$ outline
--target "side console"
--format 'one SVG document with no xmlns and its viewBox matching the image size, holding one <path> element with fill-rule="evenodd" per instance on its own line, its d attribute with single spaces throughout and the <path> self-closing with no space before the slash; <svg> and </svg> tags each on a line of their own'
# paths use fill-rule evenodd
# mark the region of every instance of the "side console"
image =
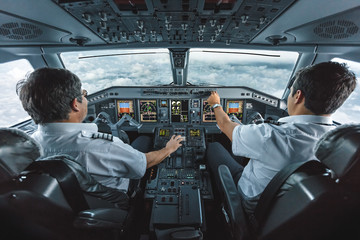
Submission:
<svg viewBox="0 0 360 240">
<path fill-rule="evenodd" d="M 145 198 L 152 201 L 152 210 L 150 224 L 150 231 L 155 231 L 155 229 L 173 228 L 185 226 L 191 226 L 201 229 L 205 229 L 203 205 L 205 200 L 213 198 L 212 189 L 209 176 L 204 159 L 206 147 L 205 142 L 205 133 L 203 128 L 186 126 L 182 127 L 161 127 L 156 129 L 155 148 L 160 148 L 164 146 L 172 135 L 182 135 L 185 139 L 183 146 L 157 166 L 157 168 L 153 168 L 145 188 Z"/>
</svg>

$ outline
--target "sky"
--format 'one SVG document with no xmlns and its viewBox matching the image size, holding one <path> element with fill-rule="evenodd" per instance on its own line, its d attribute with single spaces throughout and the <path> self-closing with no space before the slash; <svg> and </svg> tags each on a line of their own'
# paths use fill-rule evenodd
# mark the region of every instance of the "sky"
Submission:
<svg viewBox="0 0 360 240">
<path fill-rule="evenodd" d="M 295 64 L 296 55 L 282 53 L 280 57 L 263 57 L 244 54 L 222 54 L 191 52 L 190 57 L 188 75 L 188 81 L 194 84 L 215 84 L 229 86 L 248 86 L 280 98 Z M 78 60 L 78 56 L 96 55 L 101 53 L 71 53 L 62 55 L 66 67 L 79 76 L 85 89 L 90 93 L 112 86 L 131 86 L 168 84 L 172 82 L 172 74 L 170 69 L 169 54 L 159 51 L 155 57 L 151 55 L 116 56 Z M 25 59 L 13 62 L 0 64 L 0 72 L 2 73 L 0 103 L 0 127 L 7 127 L 13 125 L 29 118 L 28 114 L 24 111 L 16 92 L 16 83 L 33 70 L 31 66 Z M 343 123 L 360 122 L 360 89 L 358 85 L 356 90 L 339 110 L 333 116 L 333 120 Z M 346 62 L 358 77 L 360 75 L 360 63 Z M 339 58 L 335 61 L 344 61 Z M 117 52 L 104 52 L 112 54 Z"/>
<path fill-rule="evenodd" d="M 8 127 L 15 124 L 23 121 L 30 118 L 28 114 L 24 111 L 20 101 L 16 93 L 16 85 L 18 81 L 25 78 L 26 74 L 30 73 L 33 69 L 31 65 L 25 60 L 16 61 L 5 63 L 0 64 L 1 82 L 0 93 L 0 127 Z"/>
</svg>

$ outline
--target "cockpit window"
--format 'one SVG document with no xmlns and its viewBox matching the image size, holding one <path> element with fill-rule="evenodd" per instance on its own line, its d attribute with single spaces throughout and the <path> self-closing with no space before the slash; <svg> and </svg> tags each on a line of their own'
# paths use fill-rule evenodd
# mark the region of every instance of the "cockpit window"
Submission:
<svg viewBox="0 0 360 240">
<path fill-rule="evenodd" d="M 196 85 L 203 84 L 205 85 L 212 84 L 227 86 L 244 86 L 253 88 L 277 97 L 281 98 L 291 75 L 298 57 L 298 52 L 292 52 L 253 50 L 216 49 L 191 49 L 189 59 L 188 82 Z"/>
<path fill-rule="evenodd" d="M 115 86 L 143 86 L 169 84 L 172 82 L 171 64 L 168 49 L 152 49 L 150 50 L 112 50 L 92 51 L 74 52 L 62 53 L 61 56 L 63 62 L 66 68 L 73 72 L 81 79 L 83 86 L 90 94 L 108 87 Z"/>
<path fill-rule="evenodd" d="M 350 69 L 354 72 L 356 77 L 357 77 L 357 85 L 354 91 L 341 107 L 333 114 L 333 120 L 342 123 L 359 123 L 360 121 L 360 105 L 359 107 L 360 99 L 360 88 L 359 84 L 360 68 L 360 63 L 339 58 L 335 58 L 331 60 L 331 61 L 343 63 L 346 63 Z"/>
<path fill-rule="evenodd" d="M 201 85 L 244 86 L 254 88 L 277 97 L 281 97 L 291 74 L 298 57 L 298 52 L 287 52 L 251 50 L 217 49 L 191 49 L 189 55 L 189 62 L 187 82 L 194 85 Z M 62 53 L 61 56 L 66 68 L 78 75 L 82 81 L 85 88 L 91 93 L 113 86 L 149 86 L 169 84 L 173 82 L 173 77 L 168 49 L 152 49 L 148 50 L 111 50 L 78 52 Z"/>
<path fill-rule="evenodd" d="M 33 70 L 33 69 L 29 62 L 24 59 L 19 60 L 0 64 L 1 80 L 2 80 L 0 100 L 0 127 L 8 127 L 25 120 L 31 118 L 23 108 L 20 100 L 16 93 L 16 85 L 18 81 L 22 79 L 29 73 Z"/>
</svg>

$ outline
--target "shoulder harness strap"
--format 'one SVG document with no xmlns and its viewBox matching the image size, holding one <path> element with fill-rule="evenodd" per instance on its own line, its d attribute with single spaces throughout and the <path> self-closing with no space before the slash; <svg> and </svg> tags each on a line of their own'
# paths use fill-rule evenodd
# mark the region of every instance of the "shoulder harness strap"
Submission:
<svg viewBox="0 0 360 240">
<path fill-rule="evenodd" d="M 302 167 L 306 167 L 314 170 L 318 170 L 320 172 L 325 172 L 326 166 L 320 162 L 316 160 L 312 160 L 306 162 L 294 163 L 287 166 L 277 173 L 269 183 L 261 195 L 254 214 L 254 218 L 250 220 L 253 226 L 257 228 L 261 227 L 267 217 L 270 208 L 272 204 L 276 198 L 278 192 L 282 184 L 286 181 L 288 177 Z"/>
</svg>

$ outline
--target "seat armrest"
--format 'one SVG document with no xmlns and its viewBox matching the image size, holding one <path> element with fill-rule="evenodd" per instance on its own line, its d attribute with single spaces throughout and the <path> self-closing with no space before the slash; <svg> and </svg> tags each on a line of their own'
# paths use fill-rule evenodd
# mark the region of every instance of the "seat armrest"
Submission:
<svg viewBox="0 0 360 240">
<path fill-rule="evenodd" d="M 233 233 L 235 239 L 243 239 L 241 240 L 249 239 L 250 234 L 249 232 L 248 225 L 247 216 L 242 206 L 240 193 L 238 191 L 231 174 L 230 171 L 226 165 L 221 165 L 218 167 L 218 171 L 221 183 L 221 188 L 224 194 L 225 208 L 228 215 Z"/>
<path fill-rule="evenodd" d="M 74 221 L 74 227 L 82 229 L 87 228 L 100 229 L 98 228 L 105 229 L 116 229 L 120 230 L 124 228 L 126 219 L 128 214 L 128 212 L 124 210 L 115 208 L 100 208 L 98 209 L 92 209 L 86 210 L 79 212 Z"/>
</svg>

